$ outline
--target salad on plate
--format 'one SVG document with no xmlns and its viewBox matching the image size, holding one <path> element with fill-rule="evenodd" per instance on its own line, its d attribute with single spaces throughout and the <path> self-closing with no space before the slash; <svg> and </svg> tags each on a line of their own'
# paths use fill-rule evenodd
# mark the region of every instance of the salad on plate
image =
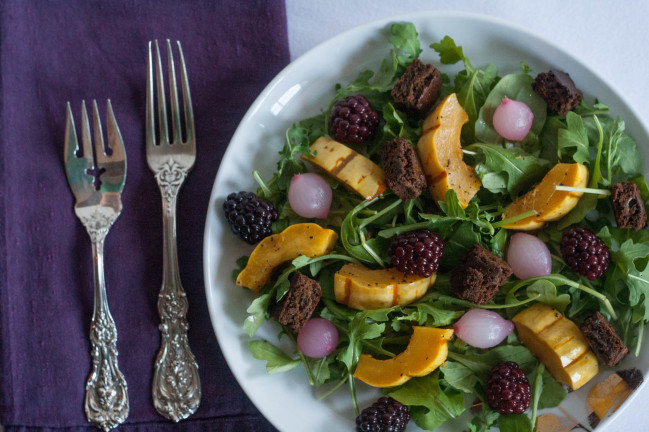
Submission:
<svg viewBox="0 0 649 432">
<path fill-rule="evenodd" d="M 618 368 L 625 356 L 639 354 L 645 325 L 649 320 L 649 236 L 644 205 L 649 196 L 635 139 L 625 132 L 625 122 L 610 112 L 604 101 L 586 101 L 566 70 L 534 71 L 522 61 L 518 70 L 499 70 L 497 65 L 474 66 L 450 35 L 423 47 L 412 23 L 393 23 L 383 63 L 377 71 L 363 71 L 352 82 L 332 83 L 336 96 L 314 117 L 299 119 L 287 130 L 274 175 L 266 179 L 256 170 L 257 191 L 232 192 L 223 203 L 224 215 L 233 232 L 255 248 L 251 254 L 240 258 L 232 280 L 255 294 L 243 324 L 252 357 L 265 362 L 269 374 L 301 368 L 319 400 L 346 390 L 357 414 L 356 430 L 403 430 L 410 421 L 429 431 L 469 411 L 467 430 L 533 431 L 542 422 L 541 410 L 558 406 L 570 391 L 578 390 L 606 368 Z M 593 387 L 593 414 L 610 409 L 617 395 Z M 377 387 L 383 395 L 372 406 L 360 406 L 356 397 L 358 385 Z M 278 333 L 276 341 L 255 338 L 256 331 L 267 321 L 272 321 Z M 435 65 L 418 59 L 424 49 L 434 50 L 440 59 Z"/>
</svg>

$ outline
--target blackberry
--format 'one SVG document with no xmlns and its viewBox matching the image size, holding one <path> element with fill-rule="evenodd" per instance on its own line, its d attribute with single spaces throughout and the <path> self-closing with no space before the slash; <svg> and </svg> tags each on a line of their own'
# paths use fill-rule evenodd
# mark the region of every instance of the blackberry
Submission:
<svg viewBox="0 0 649 432">
<path fill-rule="evenodd" d="M 573 271 L 591 280 L 595 280 L 602 276 L 608 268 L 610 259 L 610 254 L 608 248 L 603 241 L 592 232 L 584 228 L 579 227 L 568 230 L 563 233 L 561 243 L 561 250 L 564 260 Z"/>
<path fill-rule="evenodd" d="M 421 229 L 404 233 L 394 238 L 389 246 L 388 253 L 392 263 L 398 270 L 406 274 L 417 275 L 424 277 L 428 277 L 438 270 L 440 260 L 443 254 L 444 246 L 444 242 L 438 235 L 427 229 Z"/>
<path fill-rule="evenodd" d="M 488 405 L 495 411 L 501 414 L 523 413 L 530 406 L 531 392 L 531 388 L 528 380 L 524 372 L 517 363 L 509 361 L 497 365 L 493 367 L 486 387 L 486 393 Z"/>
<path fill-rule="evenodd" d="M 384 396 L 369 407 L 364 409 L 356 419 L 356 432 L 403 432 L 410 419 L 408 407 L 389 397 Z"/>
<path fill-rule="evenodd" d="M 379 115 L 374 111 L 365 97 L 361 95 L 352 95 L 335 103 L 332 109 L 329 121 L 329 130 L 332 137 L 338 141 L 347 144 L 360 144 L 372 138 L 379 123 Z"/>
<path fill-rule="evenodd" d="M 258 197 L 252 192 L 241 191 L 236 193 L 229 194 L 223 204 L 223 209 L 232 231 L 249 244 L 254 244 L 271 234 L 271 226 L 278 218 L 278 213 L 273 204 L 265 200 Z"/>
</svg>

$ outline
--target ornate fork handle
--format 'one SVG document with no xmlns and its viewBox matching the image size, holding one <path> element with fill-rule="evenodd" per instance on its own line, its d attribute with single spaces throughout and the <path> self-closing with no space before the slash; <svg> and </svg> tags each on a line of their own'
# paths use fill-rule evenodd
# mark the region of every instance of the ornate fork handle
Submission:
<svg viewBox="0 0 649 432">
<path fill-rule="evenodd" d="M 108 307 L 104 274 L 104 239 L 113 221 L 109 219 L 101 222 L 92 219 L 83 221 L 91 238 L 93 256 L 95 305 L 90 328 L 90 333 L 92 364 L 92 370 L 86 385 L 84 408 L 88 419 L 106 432 L 124 422 L 129 412 L 129 403 L 126 380 L 118 368 L 117 333 L 115 324 Z"/>
<path fill-rule="evenodd" d="M 160 315 L 161 347 L 156 361 L 153 385 L 153 399 L 155 408 L 159 413 L 176 422 L 188 417 L 196 411 L 200 403 L 201 395 L 201 387 L 198 371 L 198 366 L 190 349 L 187 336 L 188 324 L 186 319 L 188 304 L 179 274 L 176 239 L 176 205 L 178 192 L 189 171 L 171 157 L 155 175 L 163 200 L 163 282 L 158 302 L 158 310 Z"/>
</svg>

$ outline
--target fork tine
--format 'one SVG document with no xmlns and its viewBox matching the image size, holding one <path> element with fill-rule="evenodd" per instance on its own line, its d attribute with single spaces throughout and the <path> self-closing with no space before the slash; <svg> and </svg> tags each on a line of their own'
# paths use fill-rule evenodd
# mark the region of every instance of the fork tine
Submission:
<svg viewBox="0 0 649 432">
<path fill-rule="evenodd" d="M 183 101 L 185 115 L 186 137 L 186 142 L 195 147 L 194 132 L 194 118 L 191 97 L 188 80 L 186 66 L 180 41 L 176 41 L 178 46 L 180 59 L 180 67 Z"/>
<path fill-rule="evenodd" d="M 148 69 L 147 78 L 146 101 L 146 132 L 147 152 L 151 151 L 156 146 L 154 103 L 153 65 L 152 42 L 149 40 L 148 49 Z"/>
<path fill-rule="evenodd" d="M 90 162 L 92 168 L 94 164 L 93 162 L 92 142 L 90 130 L 90 124 L 88 116 L 86 107 L 85 100 L 82 100 L 82 130 L 81 137 L 83 152 L 83 157 Z"/>
<path fill-rule="evenodd" d="M 110 99 L 108 99 L 107 102 L 107 125 L 106 123 L 108 144 L 112 152 L 111 159 L 117 161 L 125 160 L 125 151 L 122 136 L 116 121 Z"/>
<path fill-rule="evenodd" d="M 168 58 L 168 66 L 170 93 L 172 132 L 173 136 L 172 143 L 176 143 L 180 142 L 180 134 L 181 130 L 180 123 L 180 115 L 177 86 L 174 60 L 170 40 L 166 39 Z"/>
<path fill-rule="evenodd" d="M 159 142 L 169 144 L 166 107 L 166 102 L 164 88 L 164 80 L 162 70 L 161 59 L 159 47 L 157 40 L 155 42 L 155 56 L 156 78 L 156 87 L 158 107 L 158 113 L 160 137 Z"/>
<path fill-rule="evenodd" d="M 98 109 L 96 100 L 93 99 L 93 128 L 94 136 L 95 156 L 98 166 L 100 166 L 108 161 L 108 157 L 106 153 L 101 122 Z"/>
<path fill-rule="evenodd" d="M 65 137 L 64 148 L 64 163 L 67 164 L 75 158 L 79 147 L 76 131 L 71 108 L 69 101 L 67 104 L 66 123 Z"/>
</svg>

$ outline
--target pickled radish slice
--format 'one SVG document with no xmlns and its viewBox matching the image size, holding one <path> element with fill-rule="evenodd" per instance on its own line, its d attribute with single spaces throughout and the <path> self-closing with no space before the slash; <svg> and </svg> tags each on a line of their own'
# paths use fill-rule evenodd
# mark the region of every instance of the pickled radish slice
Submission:
<svg viewBox="0 0 649 432">
<path fill-rule="evenodd" d="M 525 103 L 517 101 L 504 97 L 501 104 L 496 109 L 493 116 L 493 127 L 504 139 L 515 141 L 520 141 L 527 135 L 530 130 L 534 116 L 530 108 Z"/>
<path fill-rule="evenodd" d="M 328 320 L 321 318 L 311 318 L 306 323 L 298 333 L 297 342 L 298 349 L 304 354 L 309 357 L 316 358 L 322 358 L 334 351 L 338 343 L 339 337 L 336 327 Z"/>
<path fill-rule="evenodd" d="M 453 326 L 456 336 L 471 346 L 479 348 L 489 348 L 497 345 L 505 339 L 508 335 L 512 333 L 514 326 L 513 322 L 505 319 L 495 312 L 483 309 L 476 308 L 470 310 L 463 315 Z"/>
<path fill-rule="evenodd" d="M 552 263 L 551 254 L 545 243 L 533 235 L 525 233 L 517 233 L 510 237 L 509 246 L 507 252 L 507 261 L 513 269 L 514 275 L 520 279 L 525 279 L 531 277 L 549 275 L 552 270 Z"/>
<path fill-rule="evenodd" d="M 306 218 L 316 218 L 323 219 L 327 217 L 330 209 L 332 198 L 332 190 L 328 183 L 319 175 L 312 173 L 306 173 L 304 174 L 297 174 L 292 177 L 288 193 L 288 198 L 291 208 L 299 215 Z"/>
</svg>

